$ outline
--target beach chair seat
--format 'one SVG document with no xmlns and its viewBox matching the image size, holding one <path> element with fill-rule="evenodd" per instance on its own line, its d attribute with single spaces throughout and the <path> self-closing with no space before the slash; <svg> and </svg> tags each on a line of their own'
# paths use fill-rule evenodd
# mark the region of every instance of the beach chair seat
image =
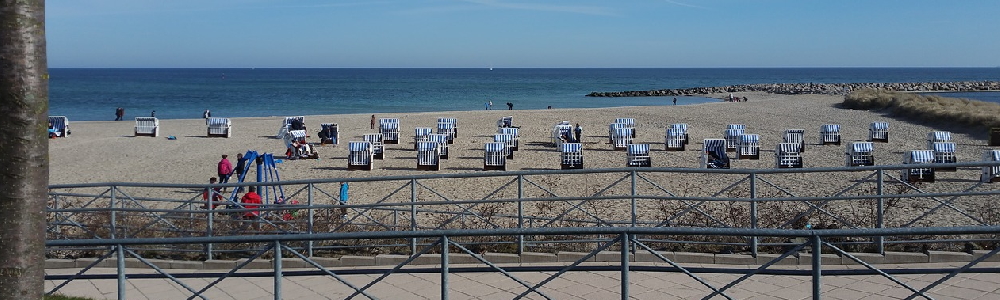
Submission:
<svg viewBox="0 0 1000 300">
<path fill-rule="evenodd" d="M 935 171 L 931 168 L 914 168 L 910 169 L 901 169 L 901 178 L 908 183 L 923 182 L 935 182 Z M 934 162 L 934 154 L 933 150 L 911 150 L 905 153 L 904 152 L 903 164 L 926 164 Z"/>
<path fill-rule="evenodd" d="M 934 143 L 939 142 L 951 142 L 951 133 L 947 131 L 934 131 L 928 133 L 927 138 L 927 149 L 933 149 Z"/>
<path fill-rule="evenodd" d="M 507 156 L 506 143 L 498 142 L 484 144 L 484 170 L 497 170 L 506 171 L 506 160 Z"/>
<path fill-rule="evenodd" d="M 745 133 L 745 129 L 735 128 L 729 128 L 724 131 L 724 140 L 726 141 L 725 146 L 726 151 L 736 151 L 740 143 L 740 137 Z"/>
<path fill-rule="evenodd" d="M 433 141 L 417 141 L 417 170 L 424 170 L 439 171 L 441 166 L 440 149 L 440 143 Z"/>
<path fill-rule="evenodd" d="M 825 124 L 821 125 L 819 134 L 820 140 L 820 145 L 827 145 L 832 144 L 837 145 L 841 145 L 840 125 L 834 124 Z"/>
<path fill-rule="evenodd" d="M 739 137 L 738 155 L 737 159 L 759 159 L 759 135 L 755 134 L 744 134 Z"/>
<path fill-rule="evenodd" d="M 513 117 L 511 116 L 507 116 L 500 118 L 497 122 L 497 126 L 498 128 L 511 127 L 515 127 L 513 123 Z"/>
<path fill-rule="evenodd" d="M 1000 182 L 1000 166 L 983 166 L 981 169 L 981 182 L 987 183 Z M 985 150 L 983 156 L 983 162 L 1000 162 L 1000 150 Z"/>
<path fill-rule="evenodd" d="M 624 124 L 625 129 L 626 128 L 630 128 L 631 130 L 631 136 L 633 139 L 636 137 L 635 126 L 635 119 L 633 118 L 616 118 L 615 122 L 613 123 L 618 124 Z"/>
<path fill-rule="evenodd" d="M 956 154 L 956 144 L 952 142 L 935 142 L 930 146 L 934 154 L 934 163 L 957 163 Z M 957 171 L 957 167 L 939 167 L 934 169 L 936 171 L 953 172 Z"/>
<path fill-rule="evenodd" d="M 870 124 L 869 133 L 869 137 L 868 141 L 875 142 L 879 142 L 888 143 L 888 138 L 889 124 L 886 122 L 874 122 Z"/>
<path fill-rule="evenodd" d="M 629 144 L 627 147 L 627 152 L 626 167 L 651 167 L 651 161 L 649 148 L 649 144 Z"/>
<path fill-rule="evenodd" d="M 348 170 L 367 170 L 369 171 L 373 169 L 374 151 L 372 144 L 366 141 L 350 141 L 348 144 Z"/>
<path fill-rule="evenodd" d="M 399 144 L 399 118 L 380 118 L 379 121 L 379 133 L 382 133 L 383 144 Z"/>
<path fill-rule="evenodd" d="M 457 118 L 438 118 L 437 124 L 437 134 L 449 134 L 449 143 L 453 143 L 454 139 L 458 137 L 458 131 Z"/>
<path fill-rule="evenodd" d="M 52 126 L 52 131 L 55 137 L 68 137 L 71 133 L 68 118 L 64 116 L 48 116 L 48 121 Z"/>
<path fill-rule="evenodd" d="M 383 141 L 383 135 L 380 133 L 370 133 L 364 135 L 364 140 L 370 143 L 372 147 L 373 154 L 373 158 L 381 160 L 384 159 L 384 151 L 385 149 Z"/>
<path fill-rule="evenodd" d="M 677 129 L 683 132 L 684 136 L 684 144 L 689 144 L 688 125 L 689 124 L 683 123 L 676 123 L 670 125 L 670 128 L 675 129 Z"/>
<path fill-rule="evenodd" d="M 514 136 L 509 134 L 494 134 L 494 142 L 501 142 L 506 144 L 505 151 L 507 159 L 513 159 Z"/>
<path fill-rule="evenodd" d="M 433 129 L 426 127 L 417 127 L 414 131 L 414 150 L 419 150 L 418 144 L 422 141 L 430 141 L 430 135 L 433 134 Z"/>
<path fill-rule="evenodd" d="M 667 128 L 665 134 L 665 151 L 685 151 L 685 141 L 686 137 L 683 131 L 677 128 Z"/>
<path fill-rule="evenodd" d="M 135 136 L 147 136 L 158 137 L 160 133 L 158 119 L 154 117 L 136 117 Z"/>
<path fill-rule="evenodd" d="M 449 139 L 449 135 L 445 134 L 429 134 L 430 141 L 436 142 L 440 145 L 438 146 L 439 150 L 439 154 L 441 159 L 449 159 L 450 153 Z"/>
<path fill-rule="evenodd" d="M 283 138 L 285 134 L 289 131 L 294 130 L 306 130 L 304 116 L 296 116 L 294 117 L 285 117 L 283 121 L 282 120 L 282 125 L 279 129 L 278 133 L 276 134 L 276 138 Z"/>
<path fill-rule="evenodd" d="M 582 150 L 583 148 L 581 143 L 564 143 L 561 147 L 561 156 L 560 154 L 561 169 L 582 169 L 584 160 Z"/>
<path fill-rule="evenodd" d="M 873 166 L 875 165 L 873 153 L 873 142 L 851 142 L 846 147 L 846 151 L 845 155 L 846 159 L 845 165 L 848 167 L 865 166 Z"/>
<path fill-rule="evenodd" d="M 566 124 L 558 124 L 553 127 L 551 134 L 551 142 L 554 147 L 560 148 L 563 143 L 570 143 L 574 142 L 573 137 L 573 129 L 572 125 Z"/>
<path fill-rule="evenodd" d="M 339 128 L 338 124 L 334 123 L 322 123 L 320 132 L 318 134 L 322 145 L 331 144 L 335 145 L 339 144 Z"/>
<path fill-rule="evenodd" d="M 805 148 L 804 129 L 788 129 L 784 131 L 783 139 L 784 143 L 795 143 L 799 144 L 799 152 L 804 152 Z"/>
<path fill-rule="evenodd" d="M 779 143 L 776 147 L 775 156 L 776 159 L 775 168 L 803 168 L 803 163 L 800 148 L 801 143 Z"/>
<path fill-rule="evenodd" d="M 519 151 L 519 128 L 498 128 L 497 133 L 500 134 L 506 134 L 512 136 L 512 141 L 509 145 L 512 151 Z"/>
<path fill-rule="evenodd" d="M 231 137 L 232 131 L 231 133 L 232 127 L 231 120 L 227 118 L 209 117 L 211 118 L 206 119 L 207 127 L 207 137 L 223 137 L 227 138 Z"/>
<path fill-rule="evenodd" d="M 700 162 L 701 168 L 722 169 L 729 169 L 731 166 L 729 157 L 725 149 L 725 139 L 703 139 L 703 147 L 700 156 Z"/>
<path fill-rule="evenodd" d="M 633 143 L 633 132 L 635 131 L 630 128 L 616 128 L 612 136 L 613 146 L 613 150 L 626 150 L 628 146 Z"/>
</svg>

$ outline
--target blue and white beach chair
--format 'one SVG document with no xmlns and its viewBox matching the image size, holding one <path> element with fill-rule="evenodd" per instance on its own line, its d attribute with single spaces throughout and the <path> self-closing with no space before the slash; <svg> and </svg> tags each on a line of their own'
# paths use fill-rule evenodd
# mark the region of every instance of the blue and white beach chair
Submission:
<svg viewBox="0 0 1000 300">
<path fill-rule="evenodd" d="M 742 134 L 739 139 L 740 141 L 737 152 L 738 154 L 737 159 L 759 159 L 759 135 L 755 134 Z"/>
<path fill-rule="evenodd" d="M 493 141 L 496 142 L 501 142 L 506 144 L 505 150 L 507 159 L 513 159 L 513 150 L 515 138 L 512 134 L 495 134 Z"/>
<path fill-rule="evenodd" d="M 634 131 L 630 128 L 616 128 L 613 132 L 612 136 L 613 146 L 614 150 L 626 150 L 628 146 L 633 143 L 633 135 Z"/>
<path fill-rule="evenodd" d="M 873 166 L 875 165 L 873 153 L 873 142 L 851 142 L 846 147 L 846 160 L 845 164 L 847 167 L 864 166 Z"/>
<path fill-rule="evenodd" d="M 635 138 L 636 137 L 635 126 L 635 119 L 633 118 L 616 118 L 614 124 L 624 124 L 624 128 L 629 128 L 631 131 L 631 138 Z"/>
<path fill-rule="evenodd" d="M 422 141 L 430 141 L 430 134 L 433 134 L 433 129 L 425 127 L 416 127 L 414 133 L 414 150 L 419 150 L 418 144 Z"/>
<path fill-rule="evenodd" d="M 933 149 L 934 143 L 939 142 L 951 142 L 952 138 L 951 137 L 951 133 L 947 131 L 934 131 L 928 133 L 927 140 L 927 149 Z"/>
<path fill-rule="evenodd" d="M 985 166 L 981 168 L 981 182 L 988 183 L 996 182 L 1000 182 L 1000 166 Z M 985 150 L 983 156 L 983 162 L 1000 162 L 1000 150 Z"/>
<path fill-rule="evenodd" d="M 223 137 L 227 138 L 231 137 L 232 131 L 231 133 L 232 127 L 231 120 L 227 118 L 209 117 L 211 118 L 206 119 L 207 127 L 207 137 Z"/>
<path fill-rule="evenodd" d="M 335 145 L 339 144 L 339 128 L 338 124 L 334 123 L 321 123 L 321 129 L 318 135 L 322 144 L 331 144 Z"/>
<path fill-rule="evenodd" d="M 417 170 L 426 170 L 439 171 L 441 163 L 439 142 L 433 141 L 417 141 Z"/>
<path fill-rule="evenodd" d="M 503 127 L 515 127 L 513 124 L 513 117 L 511 116 L 507 116 L 503 117 L 497 121 L 497 126 L 498 128 Z"/>
<path fill-rule="evenodd" d="M 158 119 L 154 117 L 136 117 L 135 136 L 147 136 L 158 137 L 160 132 Z"/>
<path fill-rule="evenodd" d="M 399 118 L 380 118 L 379 121 L 379 132 L 382 136 L 383 144 L 399 144 Z"/>
<path fill-rule="evenodd" d="M 735 129 L 744 130 L 746 129 L 746 125 L 744 124 L 728 124 L 726 129 Z"/>
<path fill-rule="evenodd" d="M 506 143 L 498 142 L 488 143 L 484 144 L 484 170 L 497 170 L 506 171 Z"/>
<path fill-rule="evenodd" d="M 729 128 L 724 131 L 724 139 L 726 142 L 726 146 L 725 144 L 726 151 L 736 151 L 740 143 L 740 137 L 745 133 L 745 129 L 735 128 Z"/>
<path fill-rule="evenodd" d="M 304 120 L 304 116 L 296 116 L 294 117 L 285 117 L 282 123 L 282 125 L 279 129 L 278 133 L 276 134 L 276 138 L 282 138 L 288 131 L 295 130 L 306 130 L 305 122 Z M 300 124 L 300 128 L 293 128 L 297 126 L 292 124 Z"/>
<path fill-rule="evenodd" d="M 383 134 L 379 133 L 364 134 L 364 140 L 372 145 L 373 156 L 374 159 L 384 159 L 384 151 Z"/>
<path fill-rule="evenodd" d="M 803 168 L 803 163 L 800 151 L 801 143 L 780 143 L 776 146 L 775 157 L 775 168 Z"/>
<path fill-rule="evenodd" d="M 675 129 L 681 130 L 683 132 L 684 136 L 684 144 L 689 144 L 688 125 L 689 124 L 683 123 L 676 123 L 670 125 L 670 128 Z"/>
<path fill-rule="evenodd" d="M 934 182 L 935 178 L 934 169 L 930 168 L 914 168 L 912 169 L 905 169 L 901 170 L 901 178 L 905 181 L 910 183 L 921 182 Z M 934 152 L 931 150 L 912 150 L 904 153 L 904 164 L 926 164 L 934 162 Z"/>
<path fill-rule="evenodd" d="M 957 163 L 956 154 L 956 144 L 952 142 L 935 142 L 930 146 L 934 153 L 934 163 Z M 953 172 L 957 171 L 957 167 L 940 167 L 935 169 L 935 171 Z"/>
<path fill-rule="evenodd" d="M 445 134 L 429 134 L 430 141 L 436 142 L 440 145 L 438 146 L 439 150 L 439 154 L 441 159 L 449 159 L 450 150 L 449 143 L 449 135 Z"/>
<path fill-rule="evenodd" d="M 627 152 L 626 167 L 651 167 L 651 161 L 649 149 L 649 144 L 629 144 L 627 147 Z"/>
<path fill-rule="evenodd" d="M 584 163 L 582 150 L 583 148 L 581 143 L 564 143 L 561 147 L 561 153 L 560 157 L 561 165 L 561 169 L 582 169 Z"/>
<path fill-rule="evenodd" d="M 554 147 L 560 148 L 563 143 L 570 143 L 574 142 L 573 137 L 573 129 L 572 125 L 569 125 L 568 122 L 564 121 L 567 124 L 560 123 L 555 125 L 551 133 L 551 141 Z"/>
<path fill-rule="evenodd" d="M 881 142 L 888 143 L 888 139 L 889 123 L 885 122 L 874 122 L 870 124 L 869 133 L 869 137 L 868 141 L 875 142 Z"/>
<path fill-rule="evenodd" d="M 348 153 L 348 170 L 367 170 L 369 171 L 373 169 L 373 161 L 374 151 L 371 143 L 366 141 L 363 142 L 359 141 L 351 141 L 348 144 L 349 155 Z"/>
<path fill-rule="evenodd" d="M 730 169 L 730 160 L 726 152 L 724 139 L 703 139 L 703 148 L 700 155 L 700 162 L 701 168 L 709 168 Z"/>
<path fill-rule="evenodd" d="M 519 149 L 519 128 L 498 128 L 497 133 L 500 134 L 505 134 L 510 135 L 514 138 L 513 139 L 512 143 L 510 144 L 512 152 L 513 151 L 518 151 Z"/>
<path fill-rule="evenodd" d="M 437 134 L 449 134 L 449 143 L 453 143 L 454 139 L 458 137 L 458 127 L 456 118 L 438 118 L 437 125 Z"/>
<path fill-rule="evenodd" d="M 830 144 L 841 145 L 840 125 L 834 124 L 825 124 L 821 125 L 819 134 L 820 140 L 820 145 L 826 145 Z"/>
<path fill-rule="evenodd" d="M 783 139 L 784 143 L 794 143 L 799 144 L 799 152 L 804 152 L 805 148 L 804 129 L 788 129 L 784 131 Z"/>
<path fill-rule="evenodd" d="M 48 116 L 48 122 L 51 123 L 54 133 L 56 137 L 68 137 L 71 133 L 69 126 L 69 122 L 67 117 L 63 116 Z"/>
<path fill-rule="evenodd" d="M 684 151 L 686 147 L 685 146 L 685 141 L 686 137 L 683 131 L 677 128 L 667 128 L 665 134 L 665 151 Z"/>
</svg>

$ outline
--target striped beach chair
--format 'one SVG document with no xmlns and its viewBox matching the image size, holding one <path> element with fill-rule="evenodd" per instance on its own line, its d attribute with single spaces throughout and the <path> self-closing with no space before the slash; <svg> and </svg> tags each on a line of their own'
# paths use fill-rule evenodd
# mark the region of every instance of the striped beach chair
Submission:
<svg viewBox="0 0 1000 300">
<path fill-rule="evenodd" d="M 430 141 L 430 135 L 433 134 L 433 129 L 425 127 L 416 127 L 414 131 L 414 150 L 419 150 L 418 144 L 422 141 Z"/>
<path fill-rule="evenodd" d="M 519 149 L 519 128 L 498 128 L 497 133 L 500 134 L 505 134 L 510 135 L 514 138 L 513 139 L 511 146 L 511 150 L 514 151 L 518 151 Z"/>
<path fill-rule="evenodd" d="M 227 138 L 231 137 L 232 131 L 231 133 L 232 127 L 231 120 L 228 118 L 223 118 L 211 117 L 206 119 L 207 127 L 207 137 L 223 137 Z"/>
<path fill-rule="evenodd" d="M 740 137 L 745 133 L 745 129 L 733 128 L 729 128 L 724 131 L 724 139 L 726 142 L 726 146 L 725 144 L 726 151 L 736 151 L 740 143 Z"/>
<path fill-rule="evenodd" d="M 905 169 L 901 170 L 901 178 L 908 183 L 923 182 L 934 182 L 935 178 L 934 169 L 930 168 L 914 168 L 910 169 Z M 925 164 L 934 162 L 934 152 L 931 150 L 912 150 L 904 153 L 903 164 Z"/>
<path fill-rule="evenodd" d="M 495 134 L 493 142 L 501 142 L 506 144 L 505 150 L 507 159 L 513 159 L 514 149 L 513 150 L 515 140 L 515 136 L 508 134 Z"/>
<path fill-rule="evenodd" d="M 632 138 L 634 135 L 634 129 L 627 124 L 623 123 L 611 123 L 608 128 L 609 132 L 608 136 L 609 138 L 609 143 L 614 144 L 615 136 L 620 133 L 621 130 L 626 130 L 628 133 L 627 137 Z"/>
<path fill-rule="evenodd" d="M 728 124 L 726 129 L 734 129 L 745 130 L 746 128 L 745 124 Z"/>
<path fill-rule="evenodd" d="M 365 141 L 351 141 L 348 144 L 349 155 L 348 153 L 348 170 L 366 170 L 371 171 L 373 168 L 373 159 L 374 153 L 372 143 Z"/>
<path fill-rule="evenodd" d="M 927 138 L 927 149 L 933 149 L 934 143 L 939 142 L 951 142 L 952 138 L 951 137 L 951 133 L 947 131 L 934 131 L 928 133 Z"/>
<path fill-rule="evenodd" d="M 282 138 L 287 149 L 292 149 L 292 144 L 297 143 L 301 144 L 306 143 L 306 132 L 303 130 L 292 130 L 287 132 Z M 297 150 L 296 148 L 292 150 Z"/>
<path fill-rule="evenodd" d="M 700 155 L 700 164 L 701 168 L 707 168 L 730 169 L 730 160 L 725 149 L 725 139 L 703 139 L 703 148 Z"/>
<path fill-rule="evenodd" d="M 450 150 L 449 143 L 449 135 L 445 134 L 429 134 L 430 141 L 436 142 L 439 144 L 438 148 L 440 149 L 439 154 L 441 159 L 449 159 Z"/>
<path fill-rule="evenodd" d="M 627 152 L 626 167 L 651 167 L 651 161 L 649 148 L 649 144 L 629 144 L 627 147 Z"/>
<path fill-rule="evenodd" d="M 952 142 L 934 142 L 931 148 L 934 154 L 934 163 L 957 163 L 956 154 L 956 144 Z M 957 167 L 940 167 L 935 169 L 935 171 L 953 172 L 957 171 Z"/>
<path fill-rule="evenodd" d="M 846 147 L 845 160 L 846 158 L 845 164 L 847 167 L 866 166 L 873 166 L 875 165 L 873 153 L 873 142 L 851 142 Z"/>
<path fill-rule="evenodd" d="M 447 144 L 454 144 L 454 139 L 457 135 L 457 130 L 454 123 L 449 122 L 445 121 L 439 121 L 437 124 L 436 134 L 442 134 L 448 136 Z"/>
<path fill-rule="evenodd" d="M 685 141 L 686 137 L 683 131 L 677 128 L 667 128 L 665 134 L 665 151 L 684 151 L 686 147 L 685 146 Z"/>
<path fill-rule="evenodd" d="M 561 153 L 560 157 L 561 165 L 561 169 L 582 169 L 584 160 L 582 150 L 583 148 L 581 143 L 564 143 L 561 147 Z"/>
<path fill-rule="evenodd" d="M 573 126 L 568 124 L 556 124 L 553 128 L 551 134 L 551 141 L 554 147 L 560 148 L 563 143 L 568 143 L 573 142 Z"/>
<path fill-rule="evenodd" d="M 689 144 L 688 125 L 689 124 L 683 123 L 674 123 L 676 124 L 671 124 L 669 128 L 674 129 L 680 130 L 684 135 L 684 144 Z"/>
<path fill-rule="evenodd" d="M 276 133 L 276 138 L 282 138 L 288 131 L 295 130 L 306 130 L 304 116 L 296 116 L 294 117 L 285 117 L 279 130 L 277 134 Z M 301 124 L 301 128 L 293 128 L 293 124 Z"/>
<path fill-rule="evenodd" d="M 996 182 L 1000 182 L 1000 166 L 985 166 L 981 168 L 981 182 L 988 183 Z M 983 162 L 1000 162 L 1000 150 L 985 150 L 983 156 Z"/>
<path fill-rule="evenodd" d="M 870 124 L 869 133 L 869 137 L 868 141 L 875 142 L 879 142 L 888 143 L 888 139 L 889 123 L 885 122 L 874 122 Z"/>
<path fill-rule="evenodd" d="M 52 126 L 54 133 L 56 137 L 68 137 L 71 133 L 69 126 L 69 122 L 67 117 L 63 116 L 48 116 L 48 121 Z"/>
<path fill-rule="evenodd" d="M 784 143 L 795 143 L 799 144 L 799 152 L 804 152 L 805 150 L 804 129 L 788 129 L 784 131 L 783 139 Z"/>
<path fill-rule="evenodd" d="M 383 134 L 379 133 L 364 134 L 364 140 L 370 143 L 372 147 L 373 157 L 375 159 L 384 159 L 384 151 Z"/>
<path fill-rule="evenodd" d="M 497 122 L 497 126 L 498 128 L 505 127 L 515 127 L 513 124 L 513 117 L 511 116 L 507 116 L 500 118 Z"/>
<path fill-rule="evenodd" d="M 383 144 L 399 144 L 399 118 L 380 118 L 379 121 L 379 132 L 382 136 Z"/>
<path fill-rule="evenodd" d="M 334 123 L 322 123 L 320 132 L 318 134 L 322 145 L 331 144 L 335 145 L 339 144 L 339 128 L 338 124 Z"/>
<path fill-rule="evenodd" d="M 135 133 L 134 136 L 147 136 L 158 137 L 160 132 L 158 119 L 154 117 L 136 117 Z"/>
<path fill-rule="evenodd" d="M 635 126 L 635 119 L 633 118 L 616 118 L 615 122 L 613 123 L 618 124 L 624 124 L 625 127 L 631 129 L 631 136 L 633 139 L 636 137 Z"/>
<path fill-rule="evenodd" d="M 424 170 L 439 171 L 441 166 L 440 149 L 440 144 L 435 141 L 416 141 L 417 149 L 417 170 Z"/>
<path fill-rule="evenodd" d="M 613 143 L 612 144 L 614 150 L 626 150 L 628 146 L 633 143 L 633 135 L 634 131 L 630 128 L 618 128 L 613 132 L 612 139 Z"/>
<path fill-rule="evenodd" d="M 483 170 L 497 170 L 506 171 L 506 143 L 498 142 L 488 143 L 484 144 L 484 165 Z"/>
<path fill-rule="evenodd" d="M 759 159 L 759 135 L 755 134 L 742 134 L 739 139 L 740 140 L 737 153 L 738 153 L 738 159 Z"/>
<path fill-rule="evenodd" d="M 776 146 L 775 157 L 775 168 L 802 168 L 803 166 L 802 157 L 800 151 L 800 143 L 780 143 Z"/>
<path fill-rule="evenodd" d="M 840 125 L 834 124 L 825 124 L 821 125 L 819 134 L 820 140 L 820 145 L 829 145 L 827 144 L 841 145 Z"/>
</svg>

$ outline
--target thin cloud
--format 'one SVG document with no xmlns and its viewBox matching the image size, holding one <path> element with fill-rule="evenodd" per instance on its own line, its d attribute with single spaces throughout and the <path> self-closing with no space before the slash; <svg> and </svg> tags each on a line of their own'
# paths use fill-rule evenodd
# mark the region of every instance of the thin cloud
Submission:
<svg viewBox="0 0 1000 300">
<path fill-rule="evenodd" d="M 670 0 L 662 0 L 667 3 L 676 5 L 681 6 L 689 7 L 694 8 L 705 9 L 709 9 L 709 8 L 701 6 L 684 3 Z"/>
<path fill-rule="evenodd" d="M 586 6 L 556 5 L 529 3 L 524 3 L 506 2 L 495 0 L 463 0 L 463 1 L 476 4 L 498 8 L 521 10 L 557 12 L 596 15 L 612 16 L 619 15 L 604 7 Z"/>
</svg>

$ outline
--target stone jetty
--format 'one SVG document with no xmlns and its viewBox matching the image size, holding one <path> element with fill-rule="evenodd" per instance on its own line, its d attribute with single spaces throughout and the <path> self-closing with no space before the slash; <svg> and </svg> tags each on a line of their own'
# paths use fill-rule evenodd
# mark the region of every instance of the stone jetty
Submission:
<svg viewBox="0 0 1000 300">
<path fill-rule="evenodd" d="M 640 91 L 592 92 L 585 96 L 592 97 L 632 97 L 700 95 L 726 93 L 751 92 L 765 92 L 777 94 L 816 94 L 845 95 L 855 90 L 864 89 L 877 89 L 893 91 L 918 92 L 955 92 L 978 91 L 1000 91 L 1000 81 L 963 81 L 958 82 L 899 83 L 778 83 L 737 85 L 718 87 L 700 87 L 680 89 L 667 89 Z"/>
</svg>

